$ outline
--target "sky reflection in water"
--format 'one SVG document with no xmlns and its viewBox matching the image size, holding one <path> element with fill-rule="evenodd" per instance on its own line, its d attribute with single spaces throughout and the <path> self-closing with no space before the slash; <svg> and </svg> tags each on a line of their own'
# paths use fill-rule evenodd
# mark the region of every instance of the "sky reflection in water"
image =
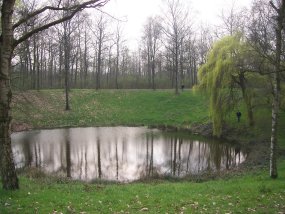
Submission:
<svg viewBox="0 0 285 214">
<path fill-rule="evenodd" d="M 88 181 L 99 178 L 107 180 L 116 180 L 125 182 L 158 175 L 162 175 L 184 176 L 187 174 L 195 174 L 206 171 L 214 171 L 228 169 L 236 167 L 246 159 L 246 155 L 238 148 L 233 147 L 227 144 L 194 140 L 184 135 L 164 132 L 156 129 L 148 129 L 144 127 L 100 127 L 96 128 L 76 128 L 34 131 L 15 133 L 12 136 L 12 144 L 14 156 L 17 168 L 30 167 L 37 167 L 48 173 L 55 173 L 67 177 Z"/>
</svg>

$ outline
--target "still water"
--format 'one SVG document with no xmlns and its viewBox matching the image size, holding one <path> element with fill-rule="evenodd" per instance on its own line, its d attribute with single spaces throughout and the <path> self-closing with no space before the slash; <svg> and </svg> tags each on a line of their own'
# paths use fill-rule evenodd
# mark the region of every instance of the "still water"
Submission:
<svg viewBox="0 0 285 214">
<path fill-rule="evenodd" d="M 13 152 L 17 168 L 36 167 L 47 173 L 89 181 L 94 179 L 115 180 L 126 182 L 148 177 L 169 175 L 174 176 L 184 176 L 188 174 L 195 174 L 207 171 L 215 171 L 224 170 L 236 167 L 246 159 L 246 154 L 238 147 L 213 141 L 197 140 L 187 134 L 171 133 L 143 127 L 97 127 L 95 128 L 76 128 L 45 130 L 39 130 L 16 133 L 12 134 L 12 144 Z"/>
</svg>

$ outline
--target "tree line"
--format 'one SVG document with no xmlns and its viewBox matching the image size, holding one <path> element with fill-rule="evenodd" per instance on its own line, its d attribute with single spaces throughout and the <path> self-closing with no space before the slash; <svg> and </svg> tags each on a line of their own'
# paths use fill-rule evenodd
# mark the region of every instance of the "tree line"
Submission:
<svg viewBox="0 0 285 214">
<path fill-rule="evenodd" d="M 15 51 L 15 62 L 13 68 L 12 84 L 15 89 L 41 89 L 64 88 L 89 88 L 102 89 L 147 88 L 151 89 L 162 88 L 176 88 L 177 94 L 179 86 L 184 85 L 190 88 L 197 83 L 197 71 L 199 64 L 202 64 L 206 53 L 212 43 L 212 36 L 206 29 L 202 28 L 200 33 L 195 33 L 191 26 L 191 17 L 181 1 L 173 1 L 169 0 L 161 14 L 148 18 L 142 28 L 142 35 L 139 39 L 138 47 L 131 47 L 126 39 L 127 33 L 124 29 L 125 22 L 104 13 L 91 14 L 84 11 L 76 14 L 72 19 L 35 34 L 20 44 Z M 37 8 L 37 0 L 23 0 L 17 8 L 16 14 L 25 16 Z M 35 19 L 30 19 L 25 22 L 17 29 L 19 33 L 24 33 L 37 26 L 39 21 L 43 24 L 45 19 L 40 16 Z M 66 5 L 72 4 L 72 0 L 64 1 Z M 64 14 L 55 14 L 59 17 Z"/>
</svg>

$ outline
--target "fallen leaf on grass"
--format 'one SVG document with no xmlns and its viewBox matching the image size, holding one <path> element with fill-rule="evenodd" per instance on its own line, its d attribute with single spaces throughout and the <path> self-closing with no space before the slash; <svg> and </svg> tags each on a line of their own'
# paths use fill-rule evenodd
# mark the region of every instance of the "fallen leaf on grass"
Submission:
<svg viewBox="0 0 285 214">
<path fill-rule="evenodd" d="M 256 212 L 256 209 L 252 208 L 251 208 L 246 209 L 250 212 Z"/>
</svg>

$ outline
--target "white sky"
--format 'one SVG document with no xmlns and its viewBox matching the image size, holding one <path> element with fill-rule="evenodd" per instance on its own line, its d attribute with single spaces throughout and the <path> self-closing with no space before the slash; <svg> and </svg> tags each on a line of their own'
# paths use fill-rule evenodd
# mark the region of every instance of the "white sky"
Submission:
<svg viewBox="0 0 285 214">
<path fill-rule="evenodd" d="M 162 8 L 165 3 L 165 0 L 111 0 L 105 6 L 103 10 L 117 18 L 127 21 L 124 28 L 124 35 L 127 40 L 131 46 L 135 45 L 141 37 L 142 29 L 147 17 L 161 13 Z M 185 4 L 189 5 L 193 14 L 189 13 L 190 17 L 193 17 L 195 23 L 199 24 L 202 22 L 207 24 L 212 25 L 218 24 L 219 20 L 219 16 L 222 10 L 226 10 L 232 7 L 234 1 L 235 3 L 235 7 L 249 7 L 253 0 L 190 0 L 183 0 Z"/>
</svg>

